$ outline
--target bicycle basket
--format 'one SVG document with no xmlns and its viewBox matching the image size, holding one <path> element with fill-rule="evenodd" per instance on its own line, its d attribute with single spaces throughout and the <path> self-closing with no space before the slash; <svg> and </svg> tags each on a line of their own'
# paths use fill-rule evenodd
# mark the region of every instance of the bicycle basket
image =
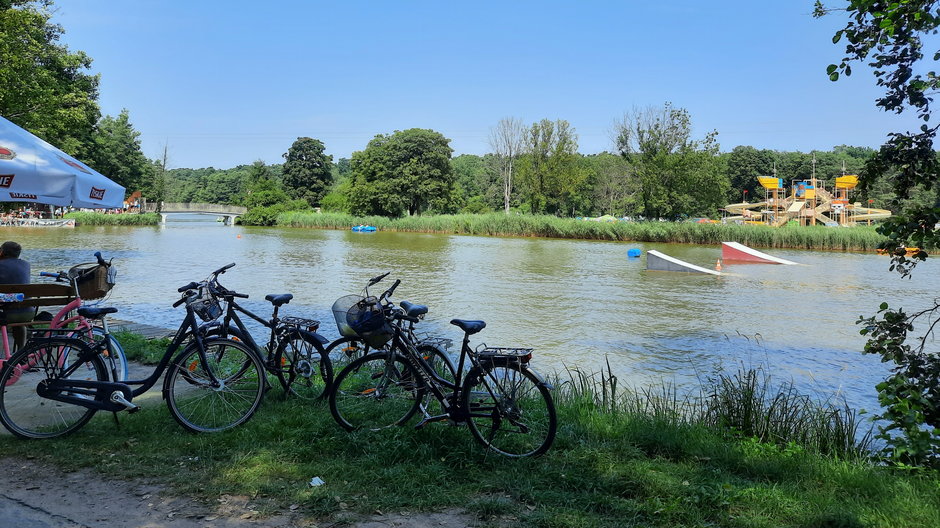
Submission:
<svg viewBox="0 0 940 528">
<path fill-rule="evenodd" d="M 116 278 L 116 271 L 112 265 L 103 265 L 96 263 L 87 263 L 74 266 L 68 271 L 68 276 L 76 280 L 78 291 L 78 295 L 85 300 L 90 300 L 103 298 L 114 286 Z"/>
<path fill-rule="evenodd" d="M 347 313 L 350 308 L 363 299 L 361 295 L 348 295 L 337 299 L 332 306 L 332 310 L 338 331 L 341 336 L 349 338 L 359 338 L 358 334 L 347 325 Z"/>
<path fill-rule="evenodd" d="M 194 312 L 199 317 L 204 321 L 207 322 L 217 319 L 222 313 L 222 309 L 217 299 L 212 296 L 208 289 L 203 286 L 198 289 L 197 292 L 188 297 L 186 303 Z"/>
<path fill-rule="evenodd" d="M 373 296 L 368 298 L 362 298 L 346 311 L 346 323 L 353 332 L 366 343 L 375 348 L 381 347 L 392 338 L 394 331 L 392 327 L 388 322 L 381 306 Z"/>
</svg>

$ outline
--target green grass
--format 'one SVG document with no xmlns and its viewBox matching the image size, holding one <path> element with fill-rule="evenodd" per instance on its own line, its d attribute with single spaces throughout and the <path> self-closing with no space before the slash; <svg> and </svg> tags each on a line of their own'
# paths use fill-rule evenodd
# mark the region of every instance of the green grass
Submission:
<svg viewBox="0 0 940 528">
<path fill-rule="evenodd" d="M 870 226 L 846 228 L 808 227 L 790 226 L 779 228 L 755 225 L 717 224 L 700 224 L 688 222 L 621 222 L 605 223 L 542 215 L 507 215 L 500 213 L 420 216 L 395 219 L 374 216 L 362 217 L 333 213 L 290 212 L 279 215 L 278 226 L 330 229 L 348 229 L 356 224 L 372 225 L 383 231 L 424 232 L 500 236 L 512 236 L 667 243 L 715 244 L 725 241 L 736 241 L 754 247 L 787 248 L 851 251 L 872 251 L 886 239 Z"/>
<path fill-rule="evenodd" d="M 854 527 L 940 526 L 940 477 L 935 473 L 897 472 L 866 460 L 858 450 L 837 451 L 779 433 L 744 432 L 748 420 L 717 419 L 709 409 L 722 406 L 724 416 L 736 416 L 748 408 L 753 416 L 763 416 L 781 397 L 791 402 L 780 408 L 803 410 L 770 416 L 795 424 L 805 423 L 800 417 L 833 410 L 825 405 L 799 406 L 796 395 L 785 387 L 776 389 L 761 375 L 728 375 L 724 381 L 742 386 L 729 392 L 719 377 L 702 387 L 701 398 L 681 396 L 669 387 L 625 391 L 609 373 L 587 374 L 570 371 L 555 387 L 560 422 L 556 443 L 545 457 L 511 461 L 484 452 L 465 428 L 434 424 L 417 431 L 408 426 L 374 433 L 345 433 L 333 422 L 325 402 L 307 403 L 284 399 L 277 388 L 269 392 L 257 415 L 241 428 L 215 435 L 190 435 L 175 424 L 163 405 L 151 405 L 135 415 L 121 415 L 121 426 L 115 426 L 109 413 L 97 417 L 75 436 L 49 441 L 31 442 L 0 436 L 0 452 L 13 457 L 27 456 L 65 467 L 88 466 L 120 477 L 148 477 L 167 484 L 176 492 L 212 502 L 224 493 L 249 495 L 255 508 L 270 514 L 297 503 L 303 512 L 329 522 L 344 507 L 361 513 L 463 509 L 478 517 L 484 526 L 506 524 L 547 528 L 647 526 L 810 527 Z M 327 484 L 311 488 L 307 483 L 318 475 Z"/>
<path fill-rule="evenodd" d="M 130 214 L 108 214 L 78 211 L 78 212 L 67 213 L 63 218 L 75 219 L 77 225 L 90 225 L 94 226 L 109 225 L 123 225 L 127 226 L 152 225 L 158 225 L 160 222 L 160 215 L 156 213 Z"/>
</svg>

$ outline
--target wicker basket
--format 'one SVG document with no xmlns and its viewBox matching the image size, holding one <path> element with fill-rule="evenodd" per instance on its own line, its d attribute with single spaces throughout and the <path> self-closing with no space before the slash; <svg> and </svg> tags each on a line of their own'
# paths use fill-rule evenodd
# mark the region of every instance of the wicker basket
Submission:
<svg viewBox="0 0 940 528">
<path fill-rule="evenodd" d="M 83 299 L 89 300 L 102 298 L 113 288 L 115 281 L 115 271 L 112 266 L 93 263 L 89 264 L 80 264 L 69 269 L 69 277 L 75 278 L 78 290 L 78 295 Z"/>
</svg>

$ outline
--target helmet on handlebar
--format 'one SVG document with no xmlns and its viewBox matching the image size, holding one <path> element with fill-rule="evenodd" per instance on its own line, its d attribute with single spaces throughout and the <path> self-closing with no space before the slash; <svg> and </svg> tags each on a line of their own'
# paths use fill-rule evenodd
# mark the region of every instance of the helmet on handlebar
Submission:
<svg viewBox="0 0 940 528">
<path fill-rule="evenodd" d="M 387 319 L 382 306 L 375 297 L 361 298 L 345 311 L 345 320 L 346 326 L 365 342 L 371 346 L 377 348 L 382 346 L 390 340 L 393 335 L 394 331 Z"/>
</svg>

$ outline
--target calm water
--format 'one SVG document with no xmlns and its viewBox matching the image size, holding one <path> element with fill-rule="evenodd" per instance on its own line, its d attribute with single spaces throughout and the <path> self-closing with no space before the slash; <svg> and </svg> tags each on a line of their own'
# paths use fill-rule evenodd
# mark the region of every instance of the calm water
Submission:
<svg viewBox="0 0 940 528">
<path fill-rule="evenodd" d="M 877 358 L 860 355 L 864 341 L 854 323 L 860 314 L 873 314 L 882 300 L 899 301 L 910 311 L 929 305 L 939 288 L 936 260 L 921 265 L 911 281 L 887 272 L 887 258 L 867 254 L 774 250 L 774 255 L 804 264 L 800 266 L 725 265 L 726 276 L 710 277 L 645 271 L 645 258 L 627 259 L 628 248 L 655 249 L 705 267 L 713 267 L 721 252 L 719 247 L 393 233 L 360 234 L 347 231 L 227 227 L 210 217 L 172 215 L 166 227 L 0 228 L 0 238 L 20 241 L 34 272 L 53 271 L 92 259 L 95 249 L 115 258 L 120 280 L 107 303 L 120 308 L 119 318 L 176 328 L 183 312 L 170 306 L 178 297 L 176 288 L 232 261 L 238 265 L 222 277 L 222 284 L 253 296 L 246 306 L 268 315 L 264 294 L 291 292 L 295 297 L 285 313 L 320 318 L 326 337 L 337 337 L 329 305 L 340 296 L 359 292 L 369 278 L 386 271 L 403 280 L 394 298 L 427 304 L 431 310 L 423 329 L 458 340 L 461 336 L 447 321 L 455 317 L 484 319 L 489 326 L 472 342 L 535 347 L 537 364 L 544 371 L 573 365 L 590 371 L 602 368 L 606 361 L 626 383 L 647 383 L 665 379 L 688 385 L 720 368 L 735 368 L 738 364 L 767 365 L 776 376 L 794 380 L 803 388 L 824 397 L 841 392 L 854 406 L 876 408 L 873 387 L 887 371 Z"/>
</svg>

